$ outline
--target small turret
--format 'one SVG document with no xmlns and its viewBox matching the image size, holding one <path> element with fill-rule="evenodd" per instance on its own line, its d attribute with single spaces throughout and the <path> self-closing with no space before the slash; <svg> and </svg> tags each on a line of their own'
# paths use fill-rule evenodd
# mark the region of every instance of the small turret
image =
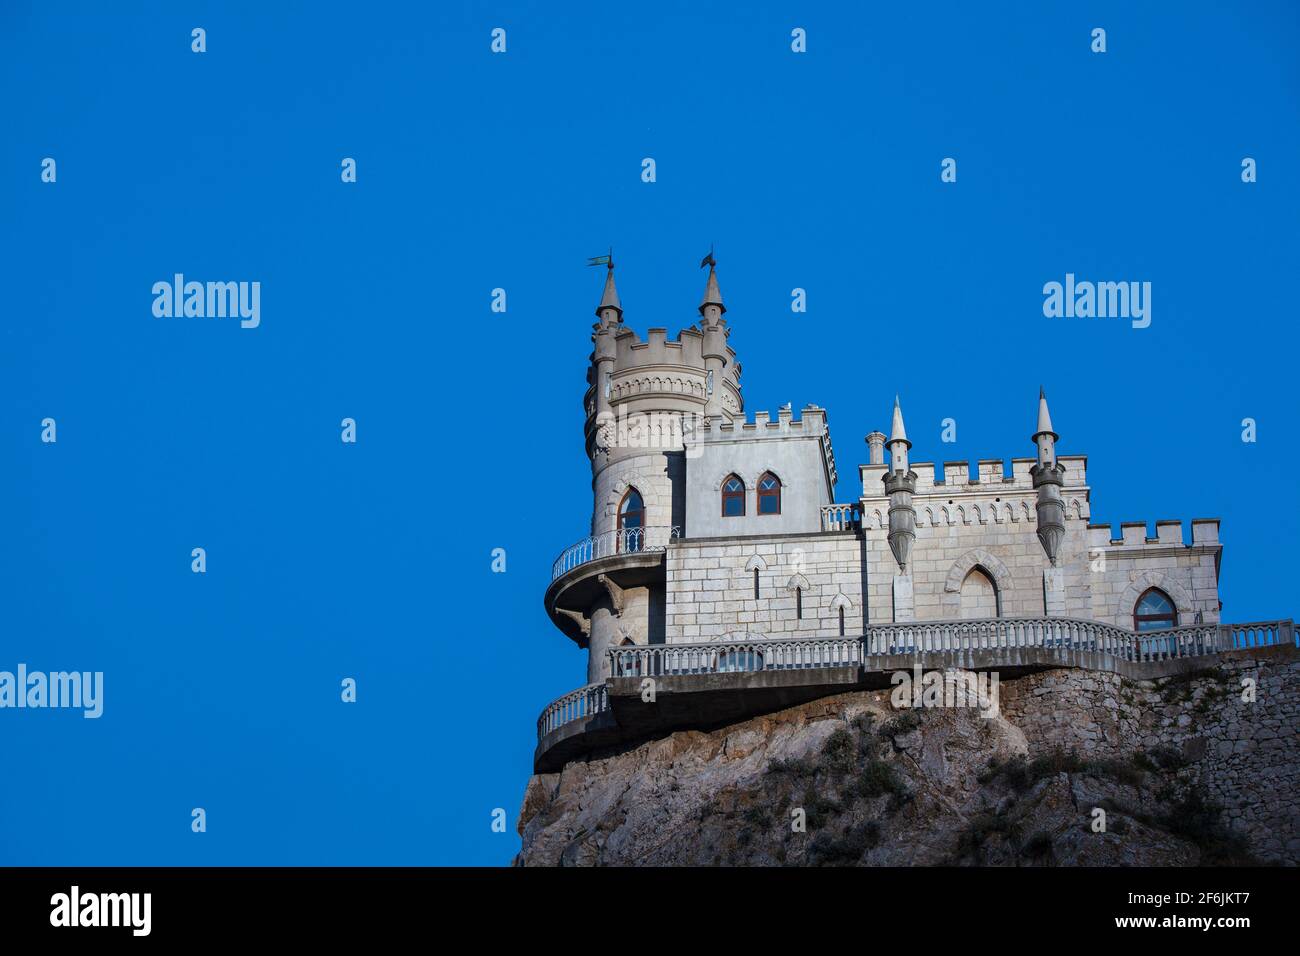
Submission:
<svg viewBox="0 0 1300 956">
<path fill-rule="evenodd" d="M 727 337 L 729 333 L 724 315 L 726 309 L 723 303 L 716 275 L 716 263 L 711 250 L 700 265 L 708 265 L 709 272 L 704 295 L 699 307 L 704 343 L 703 353 L 706 369 L 706 402 L 705 415 L 707 419 L 718 419 L 726 414 L 723 402 L 723 378 L 728 362 Z"/>
<path fill-rule="evenodd" d="M 886 493 L 890 500 L 888 512 L 889 529 L 888 539 L 891 550 L 899 566 L 900 573 L 905 574 L 912 544 L 915 538 L 915 514 L 912 498 L 916 488 L 917 474 L 909 469 L 908 450 L 912 443 L 907 439 L 899 401 L 896 395 L 891 428 L 891 436 L 888 442 L 892 464 L 883 478 Z"/>
<path fill-rule="evenodd" d="M 607 266 L 607 273 L 601 300 L 595 312 L 599 320 L 594 326 L 591 380 L 595 390 L 595 419 L 601 432 L 596 446 L 603 447 L 609 444 L 610 397 L 616 354 L 615 336 L 622 330 L 622 310 L 614 279 L 614 265 L 611 252 Z"/>
<path fill-rule="evenodd" d="M 1035 442 L 1038 448 L 1038 464 L 1048 467 L 1056 464 L 1055 443 L 1059 437 L 1053 429 L 1044 389 L 1040 385 L 1040 393 L 1038 406 L 1037 429 L 1031 440 Z"/>
<path fill-rule="evenodd" d="M 614 265 L 611 259 L 607 266 L 607 274 L 601 301 L 596 310 L 596 314 L 600 320 L 602 326 L 614 325 L 622 322 L 622 310 L 614 279 Z"/>
<path fill-rule="evenodd" d="M 891 470 L 905 472 L 909 469 L 908 452 L 912 444 L 907 438 L 898 396 L 896 395 L 891 427 L 891 434 L 887 443 L 891 453 Z"/>
<path fill-rule="evenodd" d="M 1065 468 L 1056 461 L 1055 443 L 1059 437 L 1053 430 L 1044 390 L 1040 387 L 1037 424 L 1037 430 L 1032 438 L 1038 448 L 1038 461 L 1030 470 L 1033 486 L 1037 491 L 1037 535 L 1052 567 L 1057 566 L 1060 546 L 1065 534 L 1065 507 L 1061 492 Z"/>
</svg>

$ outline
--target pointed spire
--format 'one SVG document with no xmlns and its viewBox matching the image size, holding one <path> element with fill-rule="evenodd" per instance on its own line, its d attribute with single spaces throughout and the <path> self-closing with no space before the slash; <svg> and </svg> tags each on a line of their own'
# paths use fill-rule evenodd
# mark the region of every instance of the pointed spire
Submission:
<svg viewBox="0 0 1300 956">
<path fill-rule="evenodd" d="M 1040 434 L 1049 434 L 1056 438 L 1058 437 L 1054 431 L 1046 398 L 1044 389 L 1040 385 L 1040 393 L 1038 407 L 1037 426 L 1035 437 Z"/>
<path fill-rule="evenodd" d="M 709 273 L 705 293 L 698 309 L 703 314 L 706 308 L 711 305 L 717 306 L 720 314 L 725 313 L 726 308 L 723 302 L 716 276 L 716 264 L 709 261 Z"/>
<path fill-rule="evenodd" d="M 615 283 L 613 262 L 610 261 L 607 268 L 607 275 L 601 301 L 596 311 L 597 316 L 603 317 L 602 312 L 607 309 L 613 309 L 617 311 L 621 320 L 622 310 Z"/>
<path fill-rule="evenodd" d="M 899 441 L 907 441 L 901 408 L 898 397 L 896 394 L 895 405 L 893 411 L 890 442 Z"/>
</svg>

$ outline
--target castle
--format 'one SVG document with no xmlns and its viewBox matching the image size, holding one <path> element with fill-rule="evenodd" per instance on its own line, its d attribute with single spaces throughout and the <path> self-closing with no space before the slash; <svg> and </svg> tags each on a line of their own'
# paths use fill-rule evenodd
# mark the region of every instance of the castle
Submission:
<svg viewBox="0 0 1300 956">
<path fill-rule="evenodd" d="M 877 686 L 890 667 L 951 666 L 1025 673 L 1049 666 L 1095 667 L 1151 677 L 1188 658 L 1246 646 L 1293 643 L 1291 622 L 1232 626 L 1220 624 L 1218 519 L 1193 519 L 1188 542 L 1181 521 L 1159 521 L 1152 539 L 1144 522 L 1124 524 L 1117 540 L 1108 525 L 1091 525 L 1086 456 L 1061 454 L 1045 393 L 1038 395 L 1033 457 L 1014 459 L 1008 475 L 1001 459 L 946 463 L 938 480 L 933 463 L 913 463 L 901 404 L 895 399 L 889 431 L 867 434 L 868 462 L 859 466 L 862 493 L 854 504 L 836 503 L 837 468 L 825 410 L 814 405 L 746 418 L 738 363 L 712 255 L 698 323 L 670 341 L 663 328 L 650 328 L 644 342 L 625 324 L 610 260 L 598 309 L 584 403 L 586 447 L 594 475 L 591 533 L 557 558 L 544 602 L 553 623 L 588 652 L 587 685 L 549 705 L 539 721 L 538 768 L 552 768 L 593 747 L 675 727 L 705 726 L 850 687 Z"/>
</svg>

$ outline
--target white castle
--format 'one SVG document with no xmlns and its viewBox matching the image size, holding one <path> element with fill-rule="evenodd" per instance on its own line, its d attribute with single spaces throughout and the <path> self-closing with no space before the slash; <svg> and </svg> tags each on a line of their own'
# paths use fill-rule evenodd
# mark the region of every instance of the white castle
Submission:
<svg viewBox="0 0 1300 956">
<path fill-rule="evenodd" d="M 590 534 L 557 558 L 544 604 L 555 625 L 588 651 L 587 685 L 550 705 L 539 720 L 538 767 L 553 767 L 594 746 L 678 726 L 702 726 L 872 681 L 888 667 L 913 665 L 1030 670 L 1050 665 L 1107 667 L 1141 676 L 1161 663 L 1258 642 L 1290 642 L 1289 621 L 1264 634 L 1221 625 L 1218 580 L 1222 550 L 1217 518 L 1192 519 L 1192 541 L 1183 541 L 1182 521 L 1159 521 L 1152 539 L 1144 522 L 1122 524 L 1122 537 L 1113 539 L 1110 525 L 1091 525 L 1085 455 L 1060 455 L 1046 397 L 1040 390 L 1032 458 L 1014 459 L 1007 475 L 1001 459 L 981 460 L 973 475 L 967 462 L 946 462 L 939 481 L 933 463 L 912 463 L 901 405 L 895 400 L 889 434 L 871 432 L 857 502 L 835 503 L 837 472 L 825 410 L 813 405 L 745 418 L 740 372 L 711 255 L 699 323 L 669 341 L 663 328 L 650 328 L 644 342 L 624 324 L 611 261 L 593 330 L 584 427 L 595 489 Z M 653 703 L 644 702 L 646 677 L 656 683 Z"/>
</svg>

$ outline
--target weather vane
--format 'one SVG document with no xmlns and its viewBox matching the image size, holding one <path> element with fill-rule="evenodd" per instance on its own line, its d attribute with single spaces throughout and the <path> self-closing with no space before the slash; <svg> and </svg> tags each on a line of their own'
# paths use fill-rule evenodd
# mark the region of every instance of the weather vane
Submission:
<svg viewBox="0 0 1300 956">
<path fill-rule="evenodd" d="M 612 256 L 612 246 L 610 246 L 608 255 L 595 257 L 589 257 L 588 266 L 606 265 L 611 271 L 614 267 Z"/>
</svg>

